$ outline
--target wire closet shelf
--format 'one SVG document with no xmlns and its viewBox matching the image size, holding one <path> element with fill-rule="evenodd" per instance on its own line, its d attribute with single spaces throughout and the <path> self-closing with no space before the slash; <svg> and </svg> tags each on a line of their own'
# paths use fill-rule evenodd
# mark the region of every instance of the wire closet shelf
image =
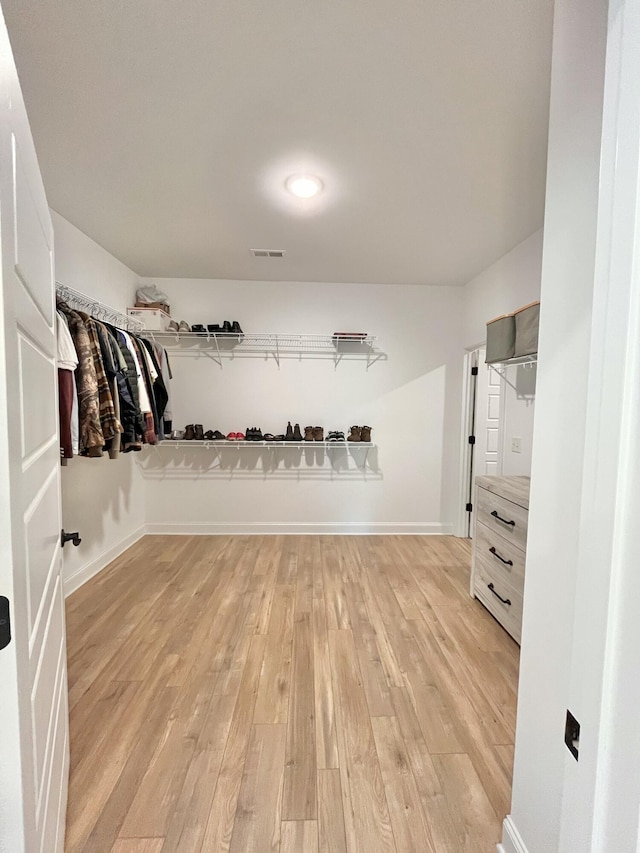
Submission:
<svg viewBox="0 0 640 853">
<path fill-rule="evenodd" d="M 331 334 L 256 332 L 230 333 L 205 330 L 199 332 L 147 331 L 147 335 L 173 351 L 184 354 L 193 354 L 197 348 L 213 355 L 214 359 L 222 366 L 222 357 L 234 358 L 245 355 L 266 354 L 273 356 L 279 365 L 281 358 L 303 355 L 320 357 L 329 356 L 337 363 L 344 359 L 365 358 L 368 367 L 385 356 L 376 346 L 377 337 L 373 335 L 336 333 Z"/>
<path fill-rule="evenodd" d="M 122 313 L 108 305 L 99 301 L 56 280 L 56 296 L 73 308 L 84 312 L 99 320 L 106 322 L 120 329 L 138 334 L 144 331 L 144 325 L 140 320 Z"/>
</svg>

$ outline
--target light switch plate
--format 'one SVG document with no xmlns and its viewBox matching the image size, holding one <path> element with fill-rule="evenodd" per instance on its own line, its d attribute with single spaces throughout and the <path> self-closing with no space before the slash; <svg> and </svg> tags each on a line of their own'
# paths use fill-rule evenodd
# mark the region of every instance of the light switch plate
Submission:
<svg viewBox="0 0 640 853">
<path fill-rule="evenodd" d="M 521 438 L 512 438 L 511 443 L 511 449 L 513 453 L 521 453 Z"/>
</svg>

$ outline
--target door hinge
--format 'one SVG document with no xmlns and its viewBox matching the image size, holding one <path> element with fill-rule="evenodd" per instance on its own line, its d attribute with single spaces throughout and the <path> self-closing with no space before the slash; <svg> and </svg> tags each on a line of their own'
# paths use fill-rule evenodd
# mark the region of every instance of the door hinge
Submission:
<svg viewBox="0 0 640 853">
<path fill-rule="evenodd" d="M 467 503 L 464 511 L 471 512 L 473 511 L 473 507 L 472 503 Z"/>
<path fill-rule="evenodd" d="M 473 366 L 471 369 L 471 375 L 473 376 L 477 376 L 478 374 L 478 368 L 477 366 Z"/>
<path fill-rule="evenodd" d="M 471 445 L 475 445 L 476 441 L 476 437 L 473 435 L 472 435 L 468 437 L 468 443 Z"/>
<path fill-rule="evenodd" d="M 8 646 L 11 640 L 10 611 L 10 606 L 9 599 L 4 596 L 0 596 L 0 650 Z"/>
</svg>

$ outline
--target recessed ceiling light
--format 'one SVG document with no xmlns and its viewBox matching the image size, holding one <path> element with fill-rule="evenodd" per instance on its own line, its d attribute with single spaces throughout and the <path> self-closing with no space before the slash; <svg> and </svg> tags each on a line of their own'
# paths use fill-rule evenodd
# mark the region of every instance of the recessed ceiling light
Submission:
<svg viewBox="0 0 640 853">
<path fill-rule="evenodd" d="M 322 182 L 318 177 L 307 175 L 295 175 L 289 177 L 286 182 L 286 186 L 289 191 L 298 198 L 307 199 L 314 197 L 324 188 Z"/>
</svg>

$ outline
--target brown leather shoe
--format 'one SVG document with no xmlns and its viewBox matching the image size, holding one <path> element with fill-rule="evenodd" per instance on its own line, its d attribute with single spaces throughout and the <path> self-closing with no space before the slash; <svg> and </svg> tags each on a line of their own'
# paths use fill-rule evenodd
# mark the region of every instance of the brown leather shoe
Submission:
<svg viewBox="0 0 640 853">
<path fill-rule="evenodd" d="M 195 440 L 201 441 L 204 440 L 203 424 L 195 424 L 194 429 L 194 436 Z"/>
<path fill-rule="evenodd" d="M 184 440 L 194 440 L 195 437 L 194 426 L 190 424 L 185 427 Z"/>
<path fill-rule="evenodd" d="M 314 441 L 314 428 L 311 426 L 306 426 L 304 429 L 304 441 L 310 441 L 308 442 Z"/>
<path fill-rule="evenodd" d="M 350 427 L 351 431 L 349 437 L 348 435 L 347 441 L 352 442 L 361 442 L 361 427 L 356 425 Z"/>
<path fill-rule="evenodd" d="M 369 443 L 371 442 L 371 432 L 372 428 L 369 426 L 362 426 L 361 431 L 361 441 Z"/>
<path fill-rule="evenodd" d="M 324 433 L 323 428 L 319 426 L 315 426 L 313 429 L 313 439 L 316 441 L 324 441 Z"/>
</svg>

